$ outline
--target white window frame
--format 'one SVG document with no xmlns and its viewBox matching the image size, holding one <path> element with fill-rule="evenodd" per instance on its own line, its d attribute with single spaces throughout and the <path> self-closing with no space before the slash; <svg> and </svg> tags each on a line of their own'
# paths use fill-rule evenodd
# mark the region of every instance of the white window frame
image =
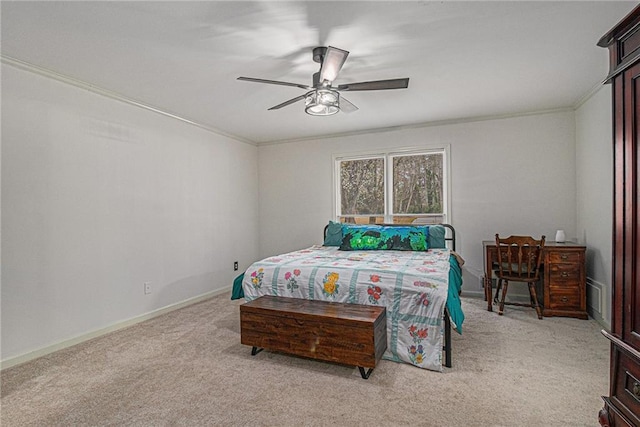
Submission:
<svg viewBox="0 0 640 427">
<path fill-rule="evenodd" d="M 450 223 L 452 219 L 451 200 L 450 145 L 440 146 L 433 146 L 404 148 L 383 150 L 370 151 L 357 153 L 344 153 L 332 155 L 333 165 L 333 178 L 332 187 L 333 195 L 332 200 L 333 220 L 337 222 L 340 216 L 341 198 L 340 177 L 340 161 L 363 160 L 377 158 L 383 158 L 384 162 L 385 177 L 384 194 L 385 202 L 384 223 L 391 223 L 394 216 L 404 216 L 404 214 L 393 214 L 393 187 L 392 189 L 393 166 L 392 157 L 399 156 L 422 155 L 436 153 L 443 153 L 443 209 L 442 218 L 444 223 Z"/>
</svg>

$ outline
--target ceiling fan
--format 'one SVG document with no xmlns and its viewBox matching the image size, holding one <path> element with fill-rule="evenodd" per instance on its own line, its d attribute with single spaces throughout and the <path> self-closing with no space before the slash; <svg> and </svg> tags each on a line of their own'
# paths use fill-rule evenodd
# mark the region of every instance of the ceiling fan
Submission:
<svg viewBox="0 0 640 427">
<path fill-rule="evenodd" d="M 319 72 L 314 73 L 312 86 L 294 83 L 246 77 L 238 77 L 238 80 L 297 87 L 308 91 L 304 94 L 267 109 L 273 111 L 305 99 L 305 112 L 310 115 L 321 116 L 333 115 L 340 111 L 348 113 L 359 109 L 344 97 L 341 97 L 339 92 L 350 91 L 382 90 L 393 89 L 403 89 L 408 87 L 409 78 L 394 79 L 341 84 L 336 86 L 332 86 L 346 60 L 349 53 L 348 51 L 329 46 L 330 47 L 317 47 L 313 49 L 313 60 L 321 64 Z"/>
</svg>

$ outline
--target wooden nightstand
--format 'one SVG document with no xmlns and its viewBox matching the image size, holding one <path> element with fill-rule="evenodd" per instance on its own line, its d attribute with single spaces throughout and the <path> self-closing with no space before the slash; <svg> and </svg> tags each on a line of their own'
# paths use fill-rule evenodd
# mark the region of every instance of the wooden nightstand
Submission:
<svg viewBox="0 0 640 427">
<path fill-rule="evenodd" d="M 584 319 L 588 318 L 586 307 L 586 269 L 585 260 L 586 246 L 569 243 L 564 243 L 548 242 L 544 249 L 543 305 L 543 317 L 557 316 L 574 317 Z"/>
</svg>

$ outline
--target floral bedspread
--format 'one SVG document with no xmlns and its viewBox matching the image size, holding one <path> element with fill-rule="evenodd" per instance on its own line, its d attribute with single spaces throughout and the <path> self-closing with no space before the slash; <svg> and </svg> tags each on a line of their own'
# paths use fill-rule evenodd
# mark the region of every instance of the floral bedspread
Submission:
<svg viewBox="0 0 640 427">
<path fill-rule="evenodd" d="M 388 346 L 383 358 L 390 360 L 409 363 L 419 367 L 442 372 L 442 353 L 444 326 L 443 314 L 448 292 L 448 284 L 450 251 L 446 249 L 432 249 L 424 252 L 402 251 L 340 251 L 335 247 L 314 246 L 310 248 L 264 259 L 251 265 L 247 270 L 242 284 L 246 301 L 250 301 L 264 295 L 273 295 L 297 298 L 385 306 L 387 311 L 387 332 Z"/>
</svg>

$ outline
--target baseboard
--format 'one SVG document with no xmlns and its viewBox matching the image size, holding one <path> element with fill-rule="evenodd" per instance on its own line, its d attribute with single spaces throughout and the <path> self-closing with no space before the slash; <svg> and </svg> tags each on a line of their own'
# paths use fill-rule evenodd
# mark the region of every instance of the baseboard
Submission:
<svg viewBox="0 0 640 427">
<path fill-rule="evenodd" d="M 483 291 L 468 291 L 462 290 L 461 297 L 478 298 L 483 298 L 483 300 L 485 296 Z"/>
<path fill-rule="evenodd" d="M 109 326 L 80 335 L 48 346 L 0 361 L 0 370 L 6 369 L 35 359 L 46 355 L 104 335 L 142 322 L 162 315 L 167 313 L 205 300 L 230 291 L 232 286 L 222 288 L 166 306 L 138 316 L 118 322 Z"/>
</svg>

